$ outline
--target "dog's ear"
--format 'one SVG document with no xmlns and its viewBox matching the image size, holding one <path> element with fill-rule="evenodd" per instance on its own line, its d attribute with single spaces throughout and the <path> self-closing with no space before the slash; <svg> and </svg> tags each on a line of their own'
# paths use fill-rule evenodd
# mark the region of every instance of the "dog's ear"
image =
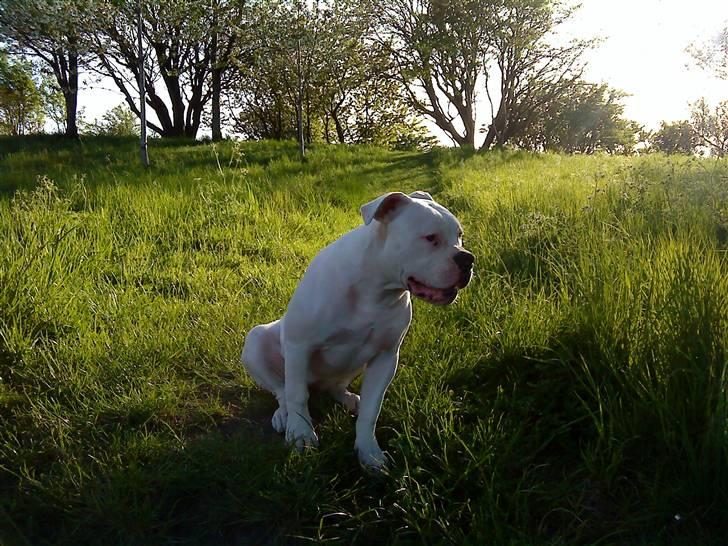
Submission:
<svg viewBox="0 0 728 546">
<path fill-rule="evenodd" d="M 401 192 L 392 192 L 381 196 L 366 204 L 361 207 L 360 211 L 365 224 L 368 225 L 373 219 L 383 223 L 391 221 L 402 209 L 406 205 L 412 202 L 412 198 Z"/>
<path fill-rule="evenodd" d="M 432 195 L 427 192 L 419 190 L 418 190 L 409 194 L 410 198 L 422 199 L 430 201 L 433 201 Z"/>
</svg>

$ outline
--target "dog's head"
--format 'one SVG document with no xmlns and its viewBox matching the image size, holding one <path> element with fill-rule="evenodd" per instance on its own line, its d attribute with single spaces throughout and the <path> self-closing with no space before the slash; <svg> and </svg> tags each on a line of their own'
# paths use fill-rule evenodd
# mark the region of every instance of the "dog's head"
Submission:
<svg viewBox="0 0 728 546">
<path fill-rule="evenodd" d="M 433 200 L 432 196 L 426 192 L 416 191 L 409 195 L 399 192 L 385 194 L 361 207 L 362 216 L 366 225 L 374 221 L 378 223 L 382 257 L 387 267 L 392 268 L 404 288 L 417 297 L 434 304 L 445 305 L 452 303 L 456 298 L 459 290 L 468 284 L 472 276 L 474 256 L 462 247 L 462 228 L 456 217 L 444 207 Z"/>
</svg>

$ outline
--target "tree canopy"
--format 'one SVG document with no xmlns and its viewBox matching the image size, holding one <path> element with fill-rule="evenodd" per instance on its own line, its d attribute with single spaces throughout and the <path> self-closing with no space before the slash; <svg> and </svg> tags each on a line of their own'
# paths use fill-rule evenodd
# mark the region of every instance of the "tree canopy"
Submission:
<svg viewBox="0 0 728 546">
<path fill-rule="evenodd" d="M 706 149 L 712 154 L 721 157 L 728 155 L 728 100 L 720 102 L 715 108 L 711 109 L 705 99 L 701 99 L 691 106 L 691 118 L 690 123 L 693 131 L 700 145 Z"/>
<path fill-rule="evenodd" d="M 0 0 L 0 38 L 10 45 L 12 54 L 39 61 L 54 78 L 54 85 L 43 85 L 49 117 L 58 121 L 59 95 L 51 100 L 53 88 L 62 93 L 66 135 L 77 135 L 77 103 L 81 71 L 112 80 L 131 114 L 140 117 L 139 79 L 146 87 L 147 126 L 162 137 L 198 137 L 203 128 L 216 140 L 223 138 L 223 127 L 249 138 L 299 138 L 302 152 L 307 142 L 371 143 L 403 147 L 429 147 L 433 142 L 422 122 L 431 121 L 457 145 L 485 149 L 507 146 L 589 153 L 597 150 L 626 154 L 634 148 L 638 126 L 624 119 L 620 91 L 581 81 L 585 50 L 596 42 L 589 39 L 564 40 L 559 31 L 577 8 L 563 0 Z"/>
<path fill-rule="evenodd" d="M 1 0 L 0 5 L 0 35 L 10 46 L 14 52 L 30 56 L 40 61 L 53 76 L 64 98 L 66 123 L 65 134 L 70 137 L 78 136 L 77 113 L 80 65 L 88 58 L 85 34 L 93 28 L 91 8 L 94 4 L 93 0 Z"/>
<path fill-rule="evenodd" d="M 562 94 L 548 101 L 539 101 L 541 105 L 534 113 L 531 123 L 523 128 L 515 142 L 522 147 L 533 150 L 550 150 L 571 153 L 593 153 L 599 151 L 614 153 L 632 153 L 637 142 L 637 135 L 641 129 L 639 125 L 623 117 L 624 108 L 622 101 L 626 94 L 605 84 L 594 84 L 581 81 L 576 81 Z"/>
<path fill-rule="evenodd" d="M 668 154 L 693 154 L 699 144 L 699 138 L 688 120 L 673 122 L 661 122 L 659 129 L 651 134 L 649 138 L 651 149 Z"/>
<path fill-rule="evenodd" d="M 0 134 L 5 134 L 17 136 L 39 132 L 43 129 L 44 120 L 42 94 L 33 78 L 32 66 L 27 62 L 11 62 L 6 53 L 0 50 Z"/>
</svg>

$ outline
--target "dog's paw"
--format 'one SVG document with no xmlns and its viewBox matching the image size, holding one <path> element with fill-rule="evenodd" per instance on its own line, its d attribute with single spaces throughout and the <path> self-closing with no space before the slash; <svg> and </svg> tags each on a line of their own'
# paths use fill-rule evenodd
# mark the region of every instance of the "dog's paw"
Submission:
<svg viewBox="0 0 728 546">
<path fill-rule="evenodd" d="M 374 443 L 364 446 L 355 445 L 355 449 L 360 463 L 365 469 L 372 471 L 382 471 L 388 467 L 390 460 L 387 455 L 383 452 L 375 441 Z"/>
<path fill-rule="evenodd" d="M 279 407 L 274 413 L 271 421 L 273 427 L 276 432 L 281 433 L 286 432 L 287 422 L 287 412 L 285 408 Z"/>
<path fill-rule="evenodd" d="M 343 393 L 342 404 L 354 415 L 358 415 L 359 411 L 360 399 L 360 395 L 347 391 Z"/>
<path fill-rule="evenodd" d="M 287 419 L 286 430 L 286 440 L 289 444 L 293 445 L 299 450 L 303 450 L 304 447 L 318 447 L 318 438 L 309 421 L 297 414 L 289 414 Z"/>
</svg>

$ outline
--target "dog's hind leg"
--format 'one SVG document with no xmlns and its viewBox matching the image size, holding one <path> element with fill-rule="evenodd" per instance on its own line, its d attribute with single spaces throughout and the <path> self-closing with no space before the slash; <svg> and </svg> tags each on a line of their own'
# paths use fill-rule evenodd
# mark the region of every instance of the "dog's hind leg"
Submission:
<svg viewBox="0 0 728 546">
<path fill-rule="evenodd" d="M 346 385 L 337 385 L 336 387 L 329 390 L 329 392 L 334 399 L 335 400 L 346 407 L 353 415 L 358 415 L 360 399 L 359 395 L 351 392 L 347 389 Z"/>
<path fill-rule="evenodd" d="M 357 369 L 348 377 L 330 384 L 326 390 L 334 399 L 336 401 L 344 406 L 354 415 L 358 415 L 360 400 L 360 396 L 349 391 L 349 385 L 357 376 L 361 374 L 362 369 Z"/>
<path fill-rule="evenodd" d="M 275 395 L 279 405 L 272 418 L 272 426 L 279 433 L 286 431 L 287 417 L 287 411 L 285 397 L 285 369 L 280 340 L 280 320 L 268 324 L 259 325 L 250 330 L 246 337 L 241 359 L 246 370 L 259 386 L 269 391 Z"/>
<path fill-rule="evenodd" d="M 349 391 L 348 384 L 349 386 L 350 380 L 342 383 L 338 383 L 328 389 L 328 391 L 332 398 L 347 409 L 354 415 L 359 415 L 359 395 Z"/>
</svg>

